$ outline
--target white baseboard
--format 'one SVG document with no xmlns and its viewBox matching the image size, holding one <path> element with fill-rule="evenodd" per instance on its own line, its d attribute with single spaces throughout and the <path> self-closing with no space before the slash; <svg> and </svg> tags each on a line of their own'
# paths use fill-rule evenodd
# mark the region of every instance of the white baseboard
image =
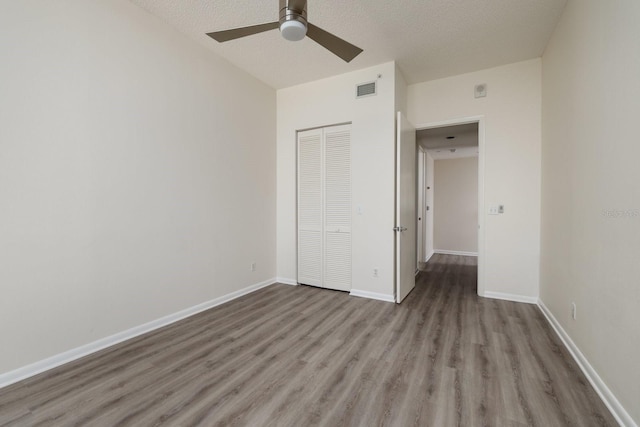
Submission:
<svg viewBox="0 0 640 427">
<path fill-rule="evenodd" d="M 424 262 L 428 262 L 435 253 L 436 252 L 432 250 L 425 258 Z"/>
<path fill-rule="evenodd" d="M 273 278 L 247 287 L 223 296 L 194 306 L 149 322 L 64 352 L 26 366 L 4 373 L 0 375 L 0 388 L 4 387 L 78 359 L 130 339 L 176 322 L 255 291 L 275 283 L 277 279 Z"/>
<path fill-rule="evenodd" d="M 278 283 L 295 286 L 298 286 L 298 283 L 296 279 L 292 279 L 280 277 L 278 277 L 274 280 Z"/>
<path fill-rule="evenodd" d="M 351 296 L 366 298 L 383 301 L 395 303 L 395 299 L 393 295 L 365 291 L 353 289 L 349 292 Z"/>
<path fill-rule="evenodd" d="M 434 252 L 436 254 L 453 255 L 468 256 L 472 256 L 476 257 L 478 256 L 478 252 L 455 251 L 451 250 L 447 250 L 435 249 Z"/>
<path fill-rule="evenodd" d="M 538 304 L 538 298 L 536 297 L 525 296 L 521 295 L 504 293 L 488 291 L 484 291 L 484 295 L 479 295 L 487 298 L 496 299 L 509 301 L 516 302 L 532 304 Z"/>
<path fill-rule="evenodd" d="M 538 300 L 538 305 L 546 318 L 578 365 L 590 383 L 619 424 L 626 427 L 638 427 L 638 426 L 600 377 L 592 366 L 548 308 L 545 305 L 542 300 Z"/>
</svg>

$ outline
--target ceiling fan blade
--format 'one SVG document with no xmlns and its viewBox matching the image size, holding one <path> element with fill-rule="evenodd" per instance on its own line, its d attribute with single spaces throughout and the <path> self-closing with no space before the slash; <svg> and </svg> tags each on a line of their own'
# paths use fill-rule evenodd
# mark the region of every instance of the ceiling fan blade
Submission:
<svg viewBox="0 0 640 427">
<path fill-rule="evenodd" d="M 206 34 L 218 42 L 223 42 L 259 33 L 271 30 L 279 27 L 279 22 L 272 22 L 268 23 L 245 27 L 208 33 Z"/>
<path fill-rule="evenodd" d="M 363 50 L 328 32 L 308 22 L 307 36 L 336 55 L 343 59 L 344 61 L 349 62 L 362 52 Z"/>
</svg>

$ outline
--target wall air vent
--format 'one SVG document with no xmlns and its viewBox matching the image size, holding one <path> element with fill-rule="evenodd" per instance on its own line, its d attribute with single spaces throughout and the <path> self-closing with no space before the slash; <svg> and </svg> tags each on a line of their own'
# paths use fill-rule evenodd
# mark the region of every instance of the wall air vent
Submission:
<svg viewBox="0 0 640 427">
<path fill-rule="evenodd" d="M 376 95 L 376 83 L 374 80 L 374 82 L 359 84 L 361 85 L 357 85 L 356 96 L 356 98 L 360 98 L 363 97 Z"/>
</svg>

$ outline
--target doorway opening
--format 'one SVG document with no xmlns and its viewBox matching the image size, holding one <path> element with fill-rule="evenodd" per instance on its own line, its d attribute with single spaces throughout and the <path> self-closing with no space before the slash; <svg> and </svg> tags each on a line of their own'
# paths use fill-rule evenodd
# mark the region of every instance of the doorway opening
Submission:
<svg viewBox="0 0 640 427">
<path fill-rule="evenodd" d="M 484 166 L 484 126 L 482 117 L 472 117 L 417 126 L 416 135 L 417 146 L 416 201 L 416 251 L 418 268 L 425 269 L 427 261 L 440 262 L 448 257 L 474 257 L 468 264 L 477 264 L 477 295 L 484 296 L 484 221 L 483 217 L 484 207 L 483 186 Z"/>
</svg>

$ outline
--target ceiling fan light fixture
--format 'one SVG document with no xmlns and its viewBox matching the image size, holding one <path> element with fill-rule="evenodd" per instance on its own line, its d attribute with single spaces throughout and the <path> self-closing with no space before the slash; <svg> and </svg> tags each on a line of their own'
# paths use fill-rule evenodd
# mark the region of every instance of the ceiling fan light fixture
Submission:
<svg viewBox="0 0 640 427">
<path fill-rule="evenodd" d="M 325 48 L 348 63 L 364 51 L 331 33 L 308 22 L 307 17 L 307 0 L 279 0 L 279 21 L 207 33 L 208 36 L 219 42 L 224 42 L 272 30 L 278 27 L 283 38 L 290 41 L 299 41 L 307 37 Z"/>
<path fill-rule="evenodd" d="M 282 35 L 286 40 L 293 41 L 299 41 L 303 39 L 306 35 L 307 31 L 307 26 L 302 22 L 295 20 L 286 20 L 280 24 L 280 31 Z"/>
</svg>

